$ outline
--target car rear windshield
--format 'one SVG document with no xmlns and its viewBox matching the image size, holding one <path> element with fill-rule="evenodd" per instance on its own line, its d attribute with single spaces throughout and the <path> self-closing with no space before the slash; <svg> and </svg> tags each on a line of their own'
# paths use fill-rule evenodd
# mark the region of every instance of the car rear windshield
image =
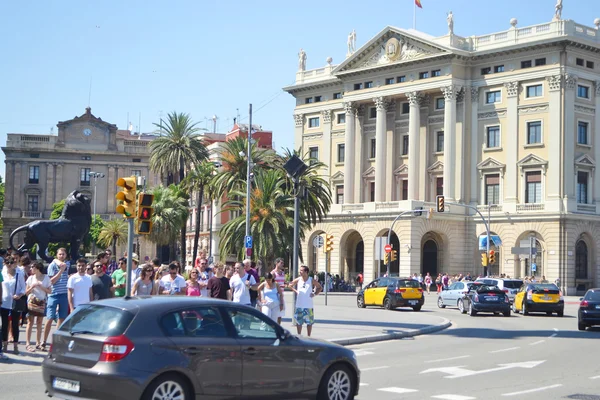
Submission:
<svg viewBox="0 0 600 400">
<path fill-rule="evenodd" d="M 86 304 L 78 307 L 64 322 L 58 330 L 73 333 L 82 333 L 101 336 L 118 336 L 124 333 L 135 315 L 130 312 L 116 308 L 99 305 Z"/>
<path fill-rule="evenodd" d="M 397 287 L 400 288 L 419 288 L 421 287 L 420 283 L 416 280 L 400 280 L 399 282 L 398 280 Z"/>
<path fill-rule="evenodd" d="M 479 285 L 475 287 L 475 289 L 478 293 L 490 291 L 499 291 L 499 289 L 497 286 L 489 285 Z"/>
<path fill-rule="evenodd" d="M 531 286 L 533 286 L 533 290 L 538 291 L 551 290 L 555 291 L 559 291 L 559 288 L 554 284 L 535 284 Z"/>
<path fill-rule="evenodd" d="M 600 291 L 588 291 L 584 299 L 588 301 L 600 301 Z"/>
<path fill-rule="evenodd" d="M 519 289 L 523 284 L 523 282 L 518 280 L 505 280 L 503 283 L 503 284 L 505 288 L 514 289 Z"/>
</svg>

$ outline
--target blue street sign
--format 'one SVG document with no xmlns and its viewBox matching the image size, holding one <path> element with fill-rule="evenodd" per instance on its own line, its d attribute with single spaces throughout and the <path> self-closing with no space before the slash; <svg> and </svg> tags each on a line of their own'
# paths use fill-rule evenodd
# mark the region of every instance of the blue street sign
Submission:
<svg viewBox="0 0 600 400">
<path fill-rule="evenodd" d="M 245 236 L 245 248 L 252 248 L 253 246 L 253 241 L 252 236 Z"/>
<path fill-rule="evenodd" d="M 532 263 L 531 266 L 531 270 L 532 272 L 536 272 L 537 268 L 537 267 L 536 263 Z"/>
</svg>

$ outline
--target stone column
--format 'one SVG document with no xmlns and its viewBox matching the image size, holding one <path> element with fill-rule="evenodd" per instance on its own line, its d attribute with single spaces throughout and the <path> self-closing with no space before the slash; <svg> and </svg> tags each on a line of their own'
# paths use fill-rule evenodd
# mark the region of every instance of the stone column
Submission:
<svg viewBox="0 0 600 400">
<path fill-rule="evenodd" d="M 13 207 L 22 211 L 26 209 L 26 205 L 23 204 L 22 196 L 23 188 L 22 190 L 24 179 L 24 168 L 26 168 L 26 164 L 21 161 L 15 162 L 15 169 L 13 189 Z"/>
<path fill-rule="evenodd" d="M 409 101 L 409 138 L 408 167 L 408 200 L 417 200 L 418 195 L 419 175 L 419 144 L 420 116 L 420 108 L 421 98 L 419 92 L 410 92 L 406 94 Z"/>
<path fill-rule="evenodd" d="M 357 171 L 354 177 L 354 203 L 361 203 L 367 200 L 363 198 L 364 194 L 364 181 L 362 177 L 362 174 L 366 169 L 368 149 L 364 140 L 364 127 L 365 107 L 362 105 L 356 107 L 355 130 L 354 159 L 356 162 L 353 171 Z"/>
<path fill-rule="evenodd" d="M 441 88 L 445 98 L 444 121 L 444 152 L 443 191 L 446 201 L 452 202 L 456 199 L 455 182 L 456 158 L 456 137 L 455 133 L 456 127 L 456 96 L 460 88 L 454 84 Z"/>
<path fill-rule="evenodd" d="M 210 228 L 212 231 L 212 236 L 211 251 L 213 255 L 215 262 L 220 261 L 219 252 L 219 246 L 220 242 L 219 233 L 222 224 L 221 221 L 221 207 L 219 201 L 213 200 L 211 204 L 212 220 L 212 225 Z"/>
<path fill-rule="evenodd" d="M 396 106 L 395 101 L 391 101 L 388 105 L 386 128 L 386 133 L 385 133 L 387 144 L 387 148 L 385 149 L 386 159 L 386 166 L 385 187 L 386 187 L 385 194 L 385 202 L 391 202 L 394 198 L 394 194 L 397 190 L 397 185 L 395 181 L 394 172 L 396 164 L 394 156 L 394 150 L 396 147 L 395 126 Z"/>
<path fill-rule="evenodd" d="M 518 201 L 518 190 L 519 184 L 517 167 L 519 148 L 519 128 L 518 105 L 519 81 L 513 81 L 504 83 L 505 90 L 507 98 L 507 121 L 505 127 L 501 132 L 502 138 L 501 142 L 506 154 L 506 171 L 504 179 L 504 206 L 504 210 L 512 213 L 516 212 L 516 205 Z"/>
<path fill-rule="evenodd" d="M 111 213 L 115 212 L 116 208 L 116 199 L 115 197 L 117 192 L 116 189 L 116 182 L 117 178 L 116 173 L 116 165 L 108 165 L 107 190 L 107 213 Z"/>
<path fill-rule="evenodd" d="M 345 150 L 344 173 L 344 204 L 349 204 L 354 203 L 354 196 L 355 188 L 354 186 L 356 166 L 355 149 L 356 136 L 355 127 L 356 109 L 351 102 L 345 102 L 344 104 L 346 115 L 345 138 Z"/>
<path fill-rule="evenodd" d="M 455 158 L 457 161 L 455 172 L 456 192 L 455 200 L 460 203 L 465 202 L 465 174 L 464 176 L 465 168 L 465 104 L 464 100 L 465 94 L 464 88 L 462 88 L 457 92 L 456 101 L 457 116 L 456 140 L 456 151 Z"/>
<path fill-rule="evenodd" d="M 545 144 L 548 149 L 548 160 L 552 160 L 549 164 L 546 176 L 552 176 L 556 179 L 545 179 L 546 197 L 546 211 L 554 211 L 558 212 L 563 210 L 562 203 L 560 185 L 561 181 L 560 176 L 567 177 L 566 172 L 563 176 L 560 167 L 560 160 L 562 159 L 561 148 L 561 116 L 561 99 L 562 75 L 555 75 L 546 77 L 548 83 L 549 95 L 549 99 L 548 128 L 545 132 Z"/>
<path fill-rule="evenodd" d="M 64 193 L 63 192 L 63 175 L 64 163 L 57 163 L 56 166 L 56 177 L 55 181 L 56 185 L 55 184 L 56 189 L 55 202 L 59 201 L 65 198 L 66 197 Z M 76 185 L 79 186 L 79 183 Z M 79 180 L 79 175 L 78 178 Z"/>
<path fill-rule="evenodd" d="M 388 103 L 384 97 L 378 97 L 373 99 L 376 106 L 376 148 L 375 171 L 375 202 L 381 202 L 385 201 L 385 194 L 386 190 L 385 186 L 386 168 L 386 157 L 387 139 L 386 135 L 387 111 Z"/>
<path fill-rule="evenodd" d="M 323 132 L 322 147 L 319 151 L 319 160 L 325 164 L 324 170 L 322 171 L 323 175 L 327 176 L 331 176 L 332 155 L 331 146 L 331 135 L 332 115 L 333 115 L 331 110 L 324 110 L 321 112 L 322 120 L 323 124 L 322 125 Z"/>
<path fill-rule="evenodd" d="M 478 107 L 479 103 L 479 87 L 471 87 L 471 105 L 470 136 L 470 205 L 476 205 L 479 203 L 478 198 L 479 193 L 478 188 L 478 172 L 477 165 L 479 161 L 479 154 L 481 150 L 479 139 Z"/>
<path fill-rule="evenodd" d="M 14 178 L 15 170 L 15 162 L 11 161 L 5 160 L 5 188 L 9 190 L 5 190 L 5 200 L 3 209 L 8 210 L 12 209 L 14 205 L 13 202 L 14 186 L 15 176 Z"/>
<path fill-rule="evenodd" d="M 569 211 L 576 211 L 576 206 L 575 188 L 577 180 L 574 163 L 575 159 L 575 144 L 577 140 L 577 124 L 575 118 L 575 91 L 577 84 L 577 76 L 570 74 L 565 74 L 564 79 L 565 85 L 564 98 L 564 133 L 565 137 L 564 144 L 564 173 L 563 177 L 564 181 L 564 207 Z M 588 138 L 591 139 L 593 130 L 591 124 L 588 129 Z M 595 146 L 597 144 L 592 141 Z M 548 177 L 553 175 L 545 175 Z"/>
<path fill-rule="evenodd" d="M 600 132 L 600 112 L 596 112 L 595 115 L 594 128 L 593 132 L 596 139 L 593 143 L 594 149 L 594 158 L 598 164 L 600 158 L 600 143 L 597 142 L 599 136 L 596 132 Z M 594 171 L 593 174 L 594 200 L 594 204 L 596 204 L 596 213 L 600 213 L 600 173 Z M 596 107 L 600 107 L 600 81 L 595 81 L 595 94 L 596 96 L 595 101 Z"/>
<path fill-rule="evenodd" d="M 304 114 L 294 114 L 295 127 L 294 134 L 294 148 L 299 148 L 299 147 L 303 146 L 303 136 L 304 118 Z"/>
<path fill-rule="evenodd" d="M 44 208 L 51 211 L 54 201 L 54 183 L 55 185 L 54 176 L 54 165 L 48 161 L 46 164 L 46 195 L 45 204 Z"/>
</svg>

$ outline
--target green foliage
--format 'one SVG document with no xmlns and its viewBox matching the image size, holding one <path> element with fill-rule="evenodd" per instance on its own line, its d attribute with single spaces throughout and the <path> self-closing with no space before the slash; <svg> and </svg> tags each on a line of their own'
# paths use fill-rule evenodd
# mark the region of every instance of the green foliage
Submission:
<svg viewBox="0 0 600 400">
<path fill-rule="evenodd" d="M 186 224 L 189 213 L 186 195 L 177 185 L 171 185 L 167 187 L 160 185 L 152 189 L 151 192 L 154 196 L 154 214 L 152 218 L 153 226 L 151 235 L 149 235 L 149 239 L 158 245 L 167 245 L 171 244 L 177 240 L 177 236 L 182 227 Z"/>
<path fill-rule="evenodd" d="M 105 224 L 101 217 L 97 215 L 92 217 L 92 221 L 89 232 L 84 239 L 83 244 L 85 254 L 91 250 L 91 244 L 95 244 L 96 247 L 99 247 L 98 239 L 101 232 Z"/>
<path fill-rule="evenodd" d="M 68 254 L 70 254 L 70 243 L 60 242 L 62 243 L 49 243 L 47 251 L 52 257 L 55 257 L 58 249 L 62 247 L 66 248 Z M 61 216 L 65 203 L 65 199 L 60 201 L 53 204 L 53 208 L 50 217 L 51 220 L 57 219 Z"/>
<path fill-rule="evenodd" d="M 117 217 L 104 223 L 98 235 L 97 244 L 102 248 L 108 248 L 112 246 L 114 255 L 116 255 L 116 246 L 126 244 L 128 237 L 128 228 L 126 220 L 123 218 Z"/>
</svg>

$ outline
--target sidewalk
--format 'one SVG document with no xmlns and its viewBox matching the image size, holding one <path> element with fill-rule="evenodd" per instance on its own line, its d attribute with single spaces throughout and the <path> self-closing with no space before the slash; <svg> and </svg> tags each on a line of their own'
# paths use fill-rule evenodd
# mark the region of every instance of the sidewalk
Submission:
<svg viewBox="0 0 600 400">
<path fill-rule="evenodd" d="M 342 345 L 350 345 L 396 339 L 432 333 L 448 328 L 451 324 L 448 319 L 431 315 L 431 311 L 424 309 L 418 312 L 403 308 L 391 311 L 383 309 L 373 308 L 360 309 L 355 306 L 350 308 L 348 302 L 355 302 L 346 296 L 328 297 L 328 306 L 324 305 L 324 295 L 318 295 L 314 301 L 315 322 L 311 338 L 324 339 Z M 282 321 L 282 326 L 296 335 L 296 327 L 292 325 L 292 311 L 289 305 L 293 304 L 293 298 L 291 294 L 286 293 L 286 317 Z M 306 335 L 306 327 L 303 327 L 303 336 Z M 426 300 L 431 301 L 432 297 Z"/>
</svg>

